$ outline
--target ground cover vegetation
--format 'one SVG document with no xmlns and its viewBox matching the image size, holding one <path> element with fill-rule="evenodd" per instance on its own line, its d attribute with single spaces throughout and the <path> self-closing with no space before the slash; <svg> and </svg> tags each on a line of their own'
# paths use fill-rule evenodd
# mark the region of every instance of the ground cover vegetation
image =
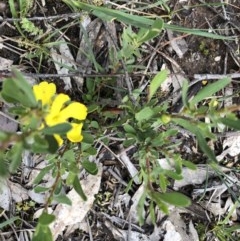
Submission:
<svg viewBox="0 0 240 241">
<path fill-rule="evenodd" d="M 0 172 L 2 187 L 0 202 L 2 210 L 0 227 L 2 240 L 76 240 L 130 240 L 141 240 L 135 233 L 145 235 L 146 240 L 168 240 L 168 225 L 175 225 L 175 240 L 239 240 L 239 129 L 239 69 L 240 65 L 238 44 L 240 29 L 238 22 L 240 11 L 235 1 L 156 1 L 152 2 L 86 1 L 67 0 L 59 1 L 39 1 L 9 0 L 0 2 L 2 12 L 0 30 L 0 54 L 1 102 L 0 159 L 1 165 Z M 14 200 L 12 187 L 17 182 L 25 196 L 16 191 Z M 89 229 L 83 231 L 79 224 L 85 219 Z M 185 233 L 178 231 L 179 222 L 185 225 Z M 104 231 L 97 230 L 100 222 Z M 74 226 L 72 233 L 67 229 Z M 118 230 L 118 235 L 110 230 Z"/>
</svg>

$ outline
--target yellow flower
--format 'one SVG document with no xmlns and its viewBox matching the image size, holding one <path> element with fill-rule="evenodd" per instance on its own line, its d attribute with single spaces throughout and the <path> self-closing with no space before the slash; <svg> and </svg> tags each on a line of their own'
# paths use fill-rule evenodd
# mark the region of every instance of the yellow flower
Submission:
<svg viewBox="0 0 240 241">
<path fill-rule="evenodd" d="M 74 120 L 81 121 L 86 119 L 87 113 L 87 107 L 79 102 L 73 102 L 69 103 L 71 98 L 65 94 L 58 94 L 53 98 L 56 92 L 56 88 L 55 84 L 48 84 L 47 82 L 43 82 L 33 87 L 34 93 L 37 100 L 42 102 L 42 105 L 49 105 L 48 112 L 44 118 L 46 126 L 52 126 L 63 123 L 70 123 L 72 127 L 66 134 L 67 138 L 72 142 L 81 142 L 83 138 L 81 134 L 83 124 L 74 122 Z M 54 133 L 54 136 L 59 145 L 59 146 L 63 144 L 63 140 L 60 135 Z"/>
<path fill-rule="evenodd" d="M 83 135 L 82 137 L 81 132 L 83 124 L 81 122 L 80 124 L 72 123 L 72 128 L 67 134 L 67 138 L 72 142 L 81 142 L 83 138 Z"/>
<path fill-rule="evenodd" d="M 86 106 L 78 102 L 73 102 L 68 105 L 66 105 L 66 103 L 71 100 L 70 99 L 68 95 L 62 94 L 60 94 L 56 96 L 56 97 L 53 101 L 52 105 L 51 106 L 50 111 L 45 118 L 46 124 L 49 126 L 53 126 L 62 123 L 66 123 L 71 119 L 75 119 L 81 121 L 81 120 L 85 120 L 87 115 L 87 110 Z M 72 142 L 78 142 L 82 141 L 83 137 L 81 134 L 81 132 L 83 124 L 81 123 L 77 123 L 71 122 L 72 128 L 71 130 L 67 132 L 67 138 Z M 59 145 L 62 145 L 63 141 L 59 135 L 54 135 Z"/>
<path fill-rule="evenodd" d="M 41 102 L 43 106 L 51 103 L 52 101 L 52 99 L 56 92 L 56 85 L 52 83 L 49 83 L 45 81 L 44 81 L 39 84 L 40 85 L 35 85 L 33 86 L 33 90 L 35 97 L 37 101 L 41 101 Z"/>
</svg>

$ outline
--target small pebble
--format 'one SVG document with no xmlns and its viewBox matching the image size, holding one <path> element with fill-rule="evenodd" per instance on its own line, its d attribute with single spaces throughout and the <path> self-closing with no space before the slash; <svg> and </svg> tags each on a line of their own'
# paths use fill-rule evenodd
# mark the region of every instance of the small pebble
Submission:
<svg viewBox="0 0 240 241">
<path fill-rule="evenodd" d="M 221 60 L 221 56 L 217 56 L 214 58 L 215 62 L 219 62 Z"/>
</svg>

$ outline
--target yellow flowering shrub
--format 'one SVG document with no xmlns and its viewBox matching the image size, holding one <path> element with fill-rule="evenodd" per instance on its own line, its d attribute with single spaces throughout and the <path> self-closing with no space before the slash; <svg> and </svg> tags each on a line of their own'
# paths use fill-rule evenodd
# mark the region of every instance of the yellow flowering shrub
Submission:
<svg viewBox="0 0 240 241">
<path fill-rule="evenodd" d="M 81 133 L 83 124 L 82 121 L 86 119 L 87 113 L 87 108 L 85 105 L 78 102 L 71 101 L 70 97 L 65 94 L 56 94 L 56 84 L 50 83 L 44 81 L 39 84 L 33 86 L 33 91 L 36 99 L 41 105 L 44 112 L 44 122 L 41 127 L 41 128 L 54 126 L 58 124 L 69 123 L 72 127 L 67 133 L 66 135 L 69 141 L 74 142 L 81 142 L 83 138 Z M 54 136 L 57 141 L 60 147 L 63 143 L 63 138 L 59 135 L 55 134 Z"/>
</svg>

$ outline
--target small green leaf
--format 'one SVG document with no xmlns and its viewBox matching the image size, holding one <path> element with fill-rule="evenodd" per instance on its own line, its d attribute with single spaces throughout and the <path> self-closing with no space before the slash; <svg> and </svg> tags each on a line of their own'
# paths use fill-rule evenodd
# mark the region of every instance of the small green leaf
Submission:
<svg viewBox="0 0 240 241">
<path fill-rule="evenodd" d="M 60 194 L 61 194 L 62 188 L 63 187 L 62 182 L 60 179 L 56 184 L 56 186 L 54 190 L 54 195 L 56 195 L 56 196 Z"/>
<path fill-rule="evenodd" d="M 191 200 L 186 196 L 180 193 L 176 192 L 173 192 L 169 193 L 159 193 L 157 194 L 161 200 L 167 203 L 177 206 L 182 207 L 186 207 L 190 205 L 191 205 Z"/>
<path fill-rule="evenodd" d="M 92 144 L 94 143 L 94 138 L 93 137 L 90 133 L 83 131 L 82 134 L 83 138 L 83 142 L 85 143 Z"/>
<path fill-rule="evenodd" d="M 43 178 L 46 174 L 50 172 L 50 170 L 54 168 L 54 164 L 51 164 L 47 166 L 42 169 L 41 170 L 37 176 L 34 180 L 33 183 L 36 185 L 41 182 Z"/>
<path fill-rule="evenodd" d="M 204 153 L 210 160 L 216 162 L 217 164 L 217 160 L 214 153 L 210 148 L 207 143 L 204 137 L 201 132 L 201 130 L 196 126 L 198 125 L 194 125 L 189 121 L 179 118 L 173 118 L 173 121 L 178 124 L 185 128 L 187 130 L 188 130 L 194 134 L 195 134 L 198 141 L 198 143 L 201 149 Z"/>
<path fill-rule="evenodd" d="M 143 215 L 144 205 L 147 197 L 147 193 L 146 192 L 142 192 L 144 193 L 142 194 L 137 205 L 137 214 L 139 221 L 140 225 L 142 225 L 143 224 L 145 219 L 144 219 Z"/>
<path fill-rule="evenodd" d="M 84 160 L 82 163 L 83 168 L 89 173 L 93 175 L 96 175 L 98 171 L 98 169 L 96 163 L 88 161 L 89 160 Z"/>
<path fill-rule="evenodd" d="M 123 125 L 123 127 L 125 131 L 125 132 L 133 134 L 137 133 L 136 132 L 136 131 L 131 125 L 126 123 L 126 124 Z"/>
<path fill-rule="evenodd" d="M 37 185 L 34 189 L 34 192 L 38 193 L 42 193 L 47 191 L 50 189 L 48 187 L 38 186 Z"/>
<path fill-rule="evenodd" d="M 138 122 L 142 122 L 144 120 L 149 120 L 154 114 L 154 110 L 153 112 L 152 108 L 148 107 L 144 107 L 142 110 L 135 114 L 135 117 Z"/>
<path fill-rule="evenodd" d="M 54 194 L 53 199 L 59 203 L 67 204 L 68 205 L 72 205 L 72 201 L 64 194 L 58 194 L 60 195 L 55 195 Z"/>
<path fill-rule="evenodd" d="M 88 113 L 91 113 L 98 110 L 99 109 L 99 105 L 95 104 L 90 104 L 92 105 L 88 106 Z"/>
<path fill-rule="evenodd" d="M 80 182 L 77 175 L 76 175 L 73 182 L 73 187 L 78 194 L 79 194 L 81 198 L 85 201 L 87 200 L 87 198 L 83 190 Z"/>
<path fill-rule="evenodd" d="M 189 161 L 185 160 L 182 160 L 182 164 L 186 167 L 192 170 L 196 170 L 197 168 L 197 166 L 193 163 Z"/>
<path fill-rule="evenodd" d="M 148 101 L 150 101 L 153 96 L 161 85 L 167 78 L 168 72 L 169 74 L 168 70 L 164 69 L 165 70 L 161 70 L 153 79 L 150 84 L 149 91 Z"/>
<path fill-rule="evenodd" d="M 193 106 L 200 102 L 201 101 L 208 97 L 212 97 L 215 93 L 219 91 L 228 85 L 231 81 L 232 80 L 228 78 L 224 78 L 220 80 L 213 83 L 209 84 L 201 89 L 190 102 L 190 105 Z"/>
<path fill-rule="evenodd" d="M 56 153 L 56 152 L 58 149 L 59 148 L 58 143 L 54 137 L 55 136 L 50 135 L 46 135 L 45 138 L 48 143 L 48 151 L 52 154 Z"/>
<path fill-rule="evenodd" d="M 97 121 L 91 121 L 90 126 L 96 129 L 99 129 L 99 125 Z"/>
<path fill-rule="evenodd" d="M 64 151 L 63 158 L 63 159 L 67 160 L 69 162 L 74 163 L 76 159 L 75 158 L 75 154 L 73 150 L 71 148 L 69 151 L 68 149 L 65 153 Z"/>
<path fill-rule="evenodd" d="M 59 134 L 59 135 L 67 133 L 68 131 L 72 129 L 72 125 L 68 123 L 60 123 L 62 124 L 58 124 L 54 126 L 49 127 L 45 127 L 45 128 L 41 130 L 43 134 L 48 135 Z"/>
<path fill-rule="evenodd" d="M 162 191 L 162 192 L 166 192 L 167 187 L 166 176 L 164 174 L 160 173 L 159 176 L 159 185 Z"/>
<path fill-rule="evenodd" d="M 166 173 L 164 174 L 175 180 L 182 180 L 183 179 L 182 175 L 177 173 L 170 170 L 165 170 L 164 172 Z"/>
<path fill-rule="evenodd" d="M 151 28 L 148 30 L 147 31 L 144 29 L 146 33 L 138 40 L 138 43 L 141 44 L 150 40 L 159 35 L 163 28 L 163 20 L 159 18 L 160 19 L 156 19 L 153 24 Z"/>
<path fill-rule="evenodd" d="M 235 120 L 227 118 L 220 118 L 219 121 L 225 125 L 231 128 L 238 130 L 240 130 L 240 122 L 239 118 L 238 120 Z"/>
<path fill-rule="evenodd" d="M 53 239 L 51 231 L 49 227 L 45 225 L 42 225 L 38 223 L 38 224 L 35 231 L 33 235 L 32 241 L 53 241 Z"/>
<path fill-rule="evenodd" d="M 97 152 L 96 148 L 95 148 L 91 146 L 86 149 L 84 151 L 90 155 L 92 155 L 92 156 L 97 154 Z M 82 144 L 83 144 L 83 143 L 82 142 Z M 83 149 L 82 148 L 82 150 L 83 150 Z"/>
<path fill-rule="evenodd" d="M 153 139 L 152 138 L 151 145 L 154 147 L 159 147 L 165 144 L 165 141 L 162 135 L 160 133 L 159 136 L 158 136 Z"/>
<path fill-rule="evenodd" d="M 156 224 L 156 218 L 155 211 L 154 202 L 152 201 L 151 200 L 149 208 L 151 220 L 153 223 L 154 224 Z"/>
<path fill-rule="evenodd" d="M 1 229 L 8 225 L 12 224 L 17 220 L 19 220 L 19 217 L 13 217 L 11 218 L 10 218 L 7 220 L 0 223 L 0 229 Z"/>
<path fill-rule="evenodd" d="M 35 134 L 37 135 L 34 135 L 34 141 L 31 145 L 31 148 L 34 153 L 46 153 L 48 151 L 49 145 L 46 139 L 39 135 L 39 134 Z"/>
<path fill-rule="evenodd" d="M 9 171 L 12 173 L 16 172 L 17 168 L 20 166 L 22 159 L 23 146 L 22 143 L 16 143 L 9 152 L 8 155 L 8 159 L 10 160 Z"/>
<path fill-rule="evenodd" d="M 160 209 L 161 210 L 166 214 L 168 214 L 169 213 L 168 208 L 168 207 L 163 201 L 161 198 L 160 193 L 153 191 L 148 191 L 148 193 L 151 199 L 157 204 Z"/>
<path fill-rule="evenodd" d="M 39 218 L 39 223 L 44 226 L 48 226 L 50 224 L 55 220 L 55 216 L 51 214 L 49 214 L 45 212 L 43 212 Z"/>
<path fill-rule="evenodd" d="M 29 107 L 35 107 L 37 106 L 37 102 L 35 97 L 31 86 L 24 78 L 20 72 L 13 70 L 14 77 L 10 78 L 8 78 L 3 82 L 2 93 L 2 97 L 7 101 L 15 103 L 19 102 L 20 103 L 24 106 Z"/>
</svg>

